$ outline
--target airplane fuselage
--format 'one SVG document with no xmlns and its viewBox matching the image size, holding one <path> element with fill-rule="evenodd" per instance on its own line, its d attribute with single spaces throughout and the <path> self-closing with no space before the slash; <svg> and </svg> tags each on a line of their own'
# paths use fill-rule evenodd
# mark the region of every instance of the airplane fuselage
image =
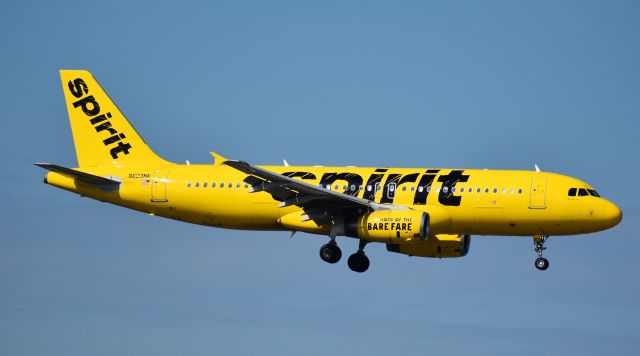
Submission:
<svg viewBox="0 0 640 356">
<path fill-rule="evenodd" d="M 553 173 L 528 171 L 418 168 L 377 168 L 290 166 L 264 166 L 262 168 L 332 190 L 384 204 L 402 205 L 434 215 L 443 214 L 449 216 L 431 229 L 433 233 L 524 236 L 539 235 L 571 235 L 599 231 L 617 224 L 621 214 L 616 206 L 603 198 L 591 195 L 569 196 L 570 189 L 594 191 L 589 185 L 577 179 Z M 247 175 L 232 168 L 218 165 L 183 165 L 172 164 L 161 167 L 131 166 L 124 167 L 110 166 L 93 169 L 77 169 L 94 175 L 115 177 L 122 181 L 121 189 L 114 191 L 102 190 L 53 172 L 47 176 L 47 183 L 96 199 L 159 216 L 197 224 L 225 228 L 259 230 L 289 230 L 278 222 L 278 218 L 300 209 L 294 206 L 284 207 L 267 192 L 251 192 L 252 187 L 244 181 Z"/>
</svg>

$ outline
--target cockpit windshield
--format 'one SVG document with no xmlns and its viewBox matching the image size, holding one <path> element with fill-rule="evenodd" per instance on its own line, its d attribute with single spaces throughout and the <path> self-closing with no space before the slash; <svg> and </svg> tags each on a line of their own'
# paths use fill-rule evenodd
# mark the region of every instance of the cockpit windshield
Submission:
<svg viewBox="0 0 640 356">
<path fill-rule="evenodd" d="M 580 188 L 570 188 L 568 191 L 568 196 L 573 197 L 577 197 L 575 196 L 581 197 L 585 196 L 602 197 L 596 191 L 592 189 Z"/>
<path fill-rule="evenodd" d="M 600 197 L 599 192 L 598 194 L 595 190 L 591 189 L 588 189 L 589 194 L 595 197 Z"/>
</svg>

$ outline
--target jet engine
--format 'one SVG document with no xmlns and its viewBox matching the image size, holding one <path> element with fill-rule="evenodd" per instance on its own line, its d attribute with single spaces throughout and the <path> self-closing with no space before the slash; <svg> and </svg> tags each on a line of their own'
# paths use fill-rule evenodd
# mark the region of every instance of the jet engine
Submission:
<svg viewBox="0 0 640 356">
<path fill-rule="evenodd" d="M 470 235 L 461 235 L 439 234 L 430 236 L 424 241 L 419 243 L 409 244 L 387 243 L 387 250 L 391 252 L 395 252 L 412 256 L 440 258 L 444 258 L 461 257 L 466 256 L 469 251 L 471 238 Z"/>
<path fill-rule="evenodd" d="M 348 236 L 361 238 L 373 242 L 383 242 L 387 243 L 402 242 L 406 243 L 425 240 L 429 235 L 430 223 L 429 216 L 426 212 L 411 210 L 383 210 L 368 213 L 358 217 L 345 221 L 345 234 Z"/>
</svg>

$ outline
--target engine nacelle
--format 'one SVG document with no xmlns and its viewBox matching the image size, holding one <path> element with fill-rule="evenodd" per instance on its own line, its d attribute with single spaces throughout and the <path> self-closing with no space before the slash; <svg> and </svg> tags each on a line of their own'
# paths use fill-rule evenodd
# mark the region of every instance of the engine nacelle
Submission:
<svg viewBox="0 0 640 356">
<path fill-rule="evenodd" d="M 347 236 L 358 237 L 369 241 L 391 243 L 417 241 L 424 241 L 429 234 L 430 225 L 429 216 L 426 212 L 411 210 L 382 210 L 368 213 L 345 223 L 345 232 Z"/>
<path fill-rule="evenodd" d="M 395 252 L 413 256 L 440 258 L 462 257 L 468 254 L 470 246 L 470 235 L 457 235 L 439 234 L 430 236 L 424 242 L 411 244 L 407 244 L 387 243 L 387 250 L 391 252 Z"/>
</svg>

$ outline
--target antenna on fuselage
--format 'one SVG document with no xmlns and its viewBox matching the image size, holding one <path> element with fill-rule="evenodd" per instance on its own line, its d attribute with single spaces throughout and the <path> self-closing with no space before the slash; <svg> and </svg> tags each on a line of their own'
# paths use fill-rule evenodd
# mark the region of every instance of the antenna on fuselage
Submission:
<svg viewBox="0 0 640 356">
<path fill-rule="evenodd" d="M 286 159 L 283 159 L 283 163 L 285 167 L 286 165 L 288 168 L 289 164 Z"/>
<path fill-rule="evenodd" d="M 534 164 L 535 170 L 537 172 L 541 172 L 541 171 L 538 165 L 536 164 Z"/>
</svg>

